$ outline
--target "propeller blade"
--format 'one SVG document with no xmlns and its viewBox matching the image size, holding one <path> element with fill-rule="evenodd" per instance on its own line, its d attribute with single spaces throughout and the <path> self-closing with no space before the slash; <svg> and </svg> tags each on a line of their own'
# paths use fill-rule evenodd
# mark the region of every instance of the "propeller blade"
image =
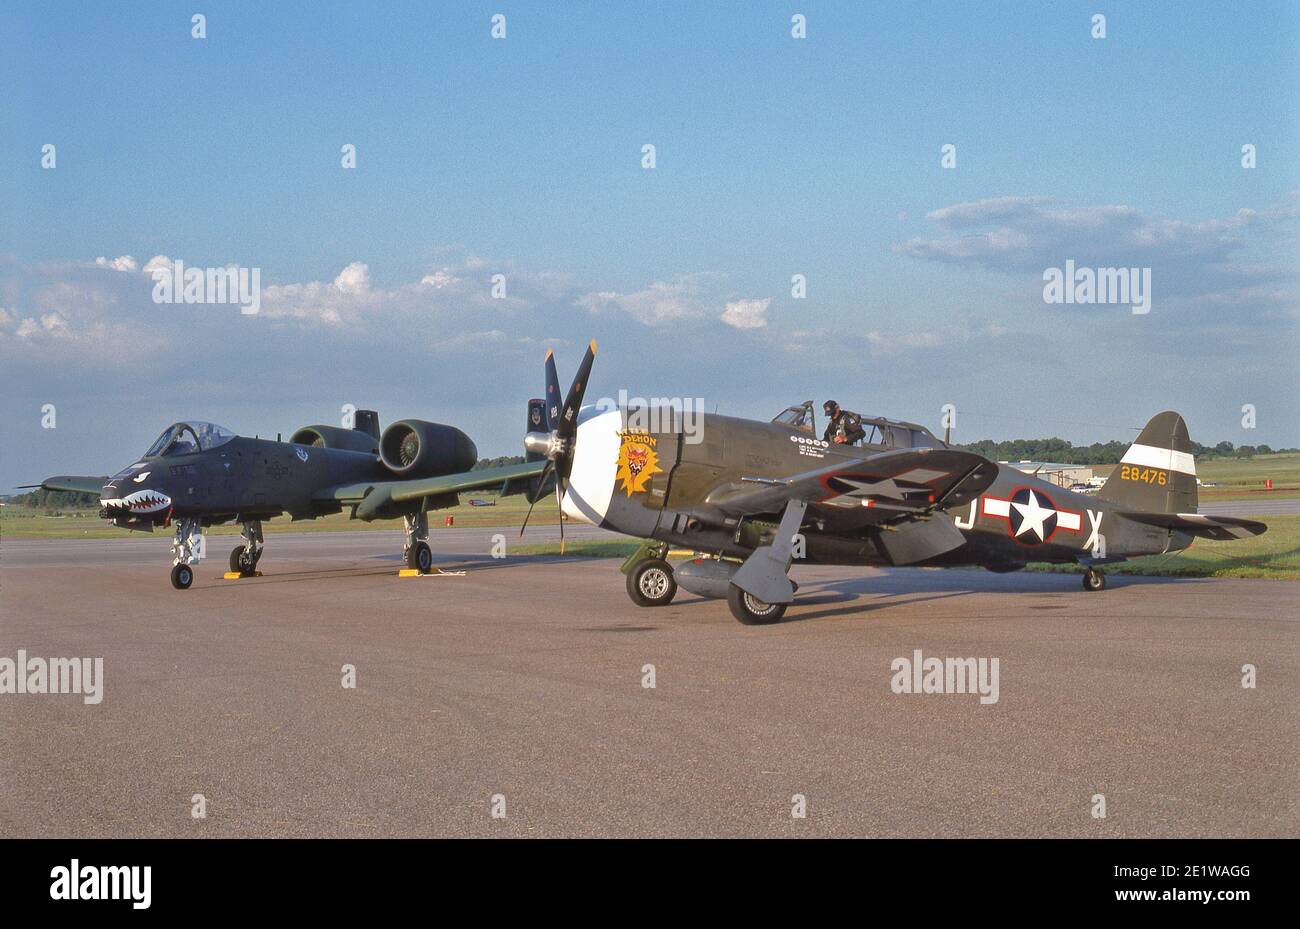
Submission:
<svg viewBox="0 0 1300 929">
<path fill-rule="evenodd" d="M 547 431 L 555 430 L 559 424 L 561 397 L 558 375 L 553 351 L 548 350 L 545 361 L 546 411 L 546 420 L 545 427 Z"/>
<path fill-rule="evenodd" d="M 594 361 L 596 350 L 596 342 L 592 339 L 576 374 L 560 415 L 559 422 L 552 427 L 562 438 L 570 438 L 577 433 L 577 417 Z"/>
<path fill-rule="evenodd" d="M 561 505 L 560 512 L 560 520 L 559 524 L 560 536 L 560 554 L 563 555 L 565 551 L 565 535 L 564 531 L 565 519 L 562 507 Z M 562 492 L 559 487 L 557 479 L 557 502 L 562 504 Z"/>
<path fill-rule="evenodd" d="M 520 536 L 522 539 L 534 507 L 544 494 L 544 486 L 550 474 L 554 469 L 555 465 L 554 461 L 548 461 L 539 479 L 537 494 L 531 496 L 529 507 L 522 525 L 521 524 Z"/>
</svg>

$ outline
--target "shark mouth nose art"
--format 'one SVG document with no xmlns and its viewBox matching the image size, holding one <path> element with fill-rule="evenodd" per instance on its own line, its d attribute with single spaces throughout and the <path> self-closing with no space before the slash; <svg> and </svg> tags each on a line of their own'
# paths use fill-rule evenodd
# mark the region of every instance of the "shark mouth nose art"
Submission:
<svg viewBox="0 0 1300 929">
<path fill-rule="evenodd" d="M 134 492 L 123 498 L 102 500 L 101 505 L 108 510 L 124 510 L 131 513 L 140 514 L 158 512 L 171 506 L 172 501 L 169 496 L 159 491 L 146 489 Z"/>
</svg>

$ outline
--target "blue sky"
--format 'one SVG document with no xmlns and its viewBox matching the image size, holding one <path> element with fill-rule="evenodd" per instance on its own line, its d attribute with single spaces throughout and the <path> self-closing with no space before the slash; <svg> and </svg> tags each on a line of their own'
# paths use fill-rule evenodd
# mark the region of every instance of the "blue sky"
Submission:
<svg viewBox="0 0 1300 929">
<path fill-rule="evenodd" d="M 1159 409 L 1179 408 L 1199 441 L 1300 445 L 1295 382 L 1300 135 L 1300 8 L 1295 4 L 922 4 L 491 4 L 206 4 L 207 39 L 190 38 L 193 4 L 7 4 L 0 17 L 0 388 L 10 401 L 0 416 L 0 488 L 55 472 L 114 470 L 175 418 L 210 418 L 261 435 L 337 418 L 344 403 L 462 424 L 487 454 L 517 453 L 524 400 L 539 391 L 543 351 L 555 346 L 565 380 L 589 337 L 601 342 L 593 391 L 704 397 L 710 409 L 766 418 L 788 403 L 834 395 L 848 407 L 936 424 L 942 403 L 958 404 L 958 439 L 1059 434 L 1080 442 L 1126 437 Z M 268 294 L 257 318 L 227 307 L 154 305 L 145 264 L 159 255 L 194 266 L 257 266 Z M 1135 317 L 1126 306 L 1046 306 L 1041 272 L 1066 260 L 1153 268 L 1153 312 Z M 488 298 L 491 274 L 505 273 L 509 300 Z M 40 429 L 42 403 L 57 405 L 58 429 Z M 807 15 L 808 39 L 790 38 L 790 16 Z M 793 273 L 807 275 L 808 299 L 791 299 Z M 357 169 L 340 168 L 342 144 L 357 145 Z M 1257 405 L 1258 429 L 1240 428 L 1244 403 Z M 490 38 L 490 16 L 505 13 L 507 38 Z M 940 168 L 942 144 L 957 145 L 957 168 Z M 41 145 L 57 145 L 57 168 L 41 169 Z M 1257 145 L 1258 167 L 1241 168 L 1244 143 Z M 1106 39 L 1090 36 L 1095 12 L 1106 14 Z M 640 167 L 645 143 L 656 145 L 657 168 Z"/>
</svg>

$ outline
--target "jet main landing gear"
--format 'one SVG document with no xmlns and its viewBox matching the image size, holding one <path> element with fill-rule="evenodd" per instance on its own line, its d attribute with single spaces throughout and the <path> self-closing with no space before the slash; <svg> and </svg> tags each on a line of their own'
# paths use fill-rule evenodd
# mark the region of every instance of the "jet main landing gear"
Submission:
<svg viewBox="0 0 1300 929">
<path fill-rule="evenodd" d="M 260 520 L 244 520 L 241 525 L 241 536 L 245 542 L 231 551 L 229 562 L 230 570 L 244 577 L 254 576 L 263 551 L 263 534 Z"/>
<path fill-rule="evenodd" d="M 171 582 L 174 587 L 182 590 L 187 589 L 192 585 L 194 575 L 192 566 L 202 558 L 204 553 L 204 542 L 202 525 L 197 518 L 181 518 L 176 521 L 175 535 L 172 547 L 174 563 L 171 573 Z"/>
<path fill-rule="evenodd" d="M 417 514 L 404 516 L 404 529 L 405 533 L 404 550 L 405 563 L 409 569 L 417 570 L 422 574 L 430 573 L 432 569 L 432 553 L 427 541 L 429 530 L 427 512 L 421 512 Z"/>
</svg>

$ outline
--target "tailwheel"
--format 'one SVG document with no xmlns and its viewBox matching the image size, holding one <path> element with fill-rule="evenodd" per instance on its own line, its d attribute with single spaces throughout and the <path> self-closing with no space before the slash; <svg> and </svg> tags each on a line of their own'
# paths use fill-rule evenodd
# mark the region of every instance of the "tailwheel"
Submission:
<svg viewBox="0 0 1300 929">
<path fill-rule="evenodd" d="M 1094 568 L 1088 568 L 1083 575 L 1083 588 L 1087 591 L 1091 592 L 1104 590 L 1106 585 L 1105 575 L 1100 571 Z"/>
<path fill-rule="evenodd" d="M 767 603 L 755 597 L 734 584 L 730 584 L 727 599 L 732 615 L 742 623 L 748 625 L 770 624 L 777 622 L 783 617 L 788 604 Z"/>
<path fill-rule="evenodd" d="M 188 564 L 178 564 L 173 566 L 171 573 L 171 582 L 174 588 L 182 590 L 187 589 L 191 586 L 193 580 L 193 570 Z"/>
<path fill-rule="evenodd" d="M 670 565 L 662 559 L 647 559 L 628 572 L 626 584 L 629 596 L 636 605 L 644 607 L 665 606 L 671 602 L 677 590 L 677 585 Z"/>
<path fill-rule="evenodd" d="M 417 570 L 422 574 L 428 574 L 432 568 L 432 555 L 430 547 L 425 542 L 421 541 L 407 549 L 406 555 L 407 566 L 412 569 Z"/>
</svg>

